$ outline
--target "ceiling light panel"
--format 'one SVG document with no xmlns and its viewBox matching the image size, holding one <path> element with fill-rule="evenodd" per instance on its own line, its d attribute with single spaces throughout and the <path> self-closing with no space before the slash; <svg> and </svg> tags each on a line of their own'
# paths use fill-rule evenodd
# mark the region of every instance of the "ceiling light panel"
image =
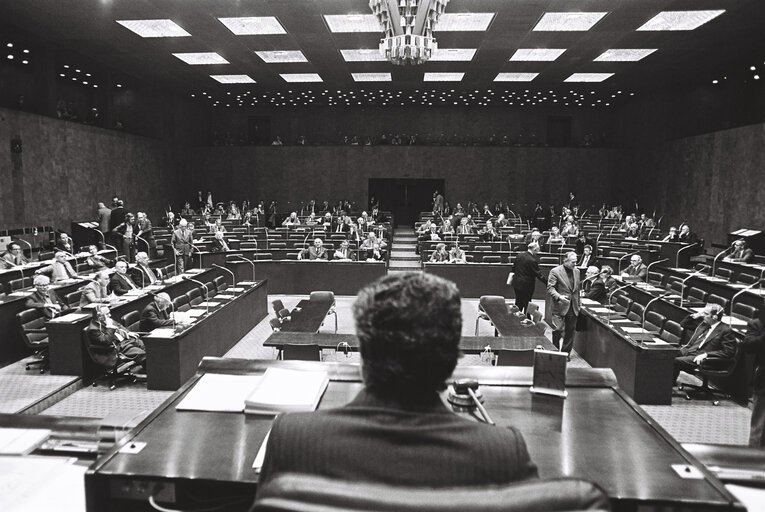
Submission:
<svg viewBox="0 0 765 512">
<path fill-rule="evenodd" d="M 360 82 L 389 82 L 392 80 L 391 73 L 352 73 L 353 81 Z"/>
<path fill-rule="evenodd" d="M 597 61 L 622 62 L 630 62 L 639 61 L 657 50 L 655 49 L 609 49 L 594 60 Z"/>
<path fill-rule="evenodd" d="M 192 35 L 171 20 L 167 19 L 148 19 L 146 20 L 115 20 L 121 25 L 142 37 L 147 38 L 172 37 L 184 37 Z"/>
<path fill-rule="evenodd" d="M 564 80 L 564 82 L 601 82 L 611 77 L 615 73 L 575 73 L 571 75 L 571 76 Z"/>
<path fill-rule="evenodd" d="M 588 31 L 608 13 L 606 12 L 553 12 L 549 13 L 545 13 L 537 24 L 532 31 Z"/>
<path fill-rule="evenodd" d="M 640 31 L 682 31 L 693 30 L 717 17 L 725 12 L 725 10 L 700 10 L 696 11 L 662 11 L 636 30 Z"/>
<path fill-rule="evenodd" d="M 486 31 L 494 17 L 495 13 L 442 13 L 435 27 L 435 32 L 466 31 Z"/>
<path fill-rule="evenodd" d="M 343 59 L 347 62 L 368 62 L 387 61 L 387 59 L 382 55 L 378 49 L 347 49 L 345 50 L 340 50 Z"/>
<path fill-rule="evenodd" d="M 302 51 L 297 50 L 295 51 L 257 51 L 255 52 L 265 63 L 284 63 L 309 62 L 302 52 Z"/>
<path fill-rule="evenodd" d="M 441 73 L 437 72 L 425 72 L 424 75 L 424 82 L 432 82 L 436 81 L 440 82 L 451 81 L 460 81 L 464 78 L 464 73 L 455 72 L 453 73 L 449 73 L 445 72 Z"/>
<path fill-rule="evenodd" d="M 263 35 L 286 34 L 285 30 L 279 21 L 274 17 L 268 15 L 263 17 L 240 17 L 218 18 L 220 22 L 236 35 Z"/>
<path fill-rule="evenodd" d="M 293 73 L 289 74 L 279 74 L 286 82 L 294 83 L 307 82 L 322 82 L 321 78 L 318 74 L 314 73 Z"/>
<path fill-rule="evenodd" d="M 186 63 L 192 65 L 203 65 L 226 64 L 230 64 L 227 60 L 215 52 L 201 52 L 197 53 L 173 53 L 174 56 Z"/>
<path fill-rule="evenodd" d="M 250 76 L 246 75 L 210 75 L 210 77 L 219 82 L 223 84 L 228 84 L 251 83 L 257 83 Z"/>
<path fill-rule="evenodd" d="M 538 76 L 539 73 L 525 73 L 519 72 L 515 73 L 511 72 L 504 73 L 500 73 L 495 77 L 494 82 L 527 82 L 531 81 Z"/>
<path fill-rule="evenodd" d="M 468 62 L 472 60 L 477 50 L 478 49 L 466 48 L 449 48 L 451 49 L 443 48 L 438 48 L 433 54 L 429 61 L 438 61 Z"/>
<path fill-rule="evenodd" d="M 334 33 L 365 33 L 367 32 L 382 33 L 381 26 L 374 15 L 324 15 L 325 20 L 330 31 Z"/>
<path fill-rule="evenodd" d="M 566 51 L 565 49 L 518 49 L 509 60 L 512 61 L 555 61 L 560 55 Z"/>
</svg>

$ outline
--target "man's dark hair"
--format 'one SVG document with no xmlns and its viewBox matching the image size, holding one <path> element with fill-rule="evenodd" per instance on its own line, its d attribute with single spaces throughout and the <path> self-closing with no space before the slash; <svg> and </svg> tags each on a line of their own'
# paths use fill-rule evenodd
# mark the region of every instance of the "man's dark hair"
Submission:
<svg viewBox="0 0 765 512">
<path fill-rule="evenodd" d="M 360 347 L 364 380 L 367 389 L 379 396 L 405 401 L 417 401 L 445 388 L 445 380 L 452 374 L 460 353 L 459 346 L 462 324 L 459 291 L 454 283 L 427 273 L 405 273 L 380 279 L 361 290 L 353 306 L 353 310 Z"/>
</svg>

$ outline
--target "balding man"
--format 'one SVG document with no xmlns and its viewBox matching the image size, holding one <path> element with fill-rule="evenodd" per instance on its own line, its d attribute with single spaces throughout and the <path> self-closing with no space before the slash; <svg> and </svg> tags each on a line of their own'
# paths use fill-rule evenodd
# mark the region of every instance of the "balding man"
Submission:
<svg viewBox="0 0 765 512">
<path fill-rule="evenodd" d="M 123 260 L 119 260 L 115 266 L 115 271 L 110 280 L 113 293 L 119 296 L 124 295 L 131 291 L 139 288 L 127 273 L 128 263 Z"/>
<path fill-rule="evenodd" d="M 314 245 L 308 248 L 301 251 L 298 255 L 298 260 L 328 260 L 328 255 L 326 250 L 323 246 L 323 242 L 321 238 L 316 238 L 314 241 Z"/>
<path fill-rule="evenodd" d="M 45 274 L 51 276 L 51 282 L 55 284 L 60 281 L 68 279 L 74 279 L 78 278 L 77 274 L 71 265 L 67 260 L 68 254 L 63 251 L 57 251 L 54 255 L 54 261 L 49 265 L 36 271 L 35 274 Z"/>
<path fill-rule="evenodd" d="M 687 344 L 680 349 L 680 355 L 674 359 L 674 381 L 676 381 L 680 371 L 685 371 L 692 374 L 695 369 L 699 368 L 703 361 L 709 357 L 724 359 L 731 359 L 735 353 L 736 347 L 735 337 L 731 329 L 721 321 L 725 310 L 719 304 L 707 304 L 704 309 L 690 316 L 695 319 L 701 318 L 702 322 L 696 329 Z"/>
<path fill-rule="evenodd" d="M 563 263 L 553 268 L 548 275 L 547 290 L 552 300 L 552 310 L 553 344 L 560 347 L 561 351 L 570 354 L 572 347 L 577 318 L 580 308 L 580 279 L 576 268 L 577 256 L 573 250 L 566 253 Z"/>
<path fill-rule="evenodd" d="M 147 252 L 138 252 L 136 255 L 136 263 L 132 271 L 132 278 L 134 283 L 143 287 L 145 287 L 157 283 L 161 278 L 157 271 L 156 271 L 150 267 L 150 261 Z"/>
<path fill-rule="evenodd" d="M 99 202 L 97 211 L 98 217 L 99 230 L 103 233 L 107 233 L 109 230 L 109 226 L 111 215 L 111 209 L 105 206 L 104 202 Z"/>
<path fill-rule="evenodd" d="M 53 318 L 71 310 L 59 299 L 54 290 L 50 289 L 50 279 L 44 275 L 38 275 L 34 277 L 33 283 L 36 289 L 34 293 L 28 297 L 25 303 L 25 308 L 32 308 L 40 310 L 44 314 L 46 318 Z"/>
<path fill-rule="evenodd" d="M 154 301 L 148 304 L 141 313 L 140 328 L 141 332 L 148 332 L 154 329 L 173 325 L 173 321 L 168 311 L 171 307 L 171 301 L 170 296 L 166 293 L 162 292 L 154 296 Z"/>
<path fill-rule="evenodd" d="M 511 284 L 514 290 L 516 299 L 515 304 L 523 313 L 528 313 L 528 306 L 532 299 L 535 287 L 536 280 L 545 283 L 539 267 L 539 263 L 537 255 L 540 248 L 539 244 L 535 242 L 530 242 L 527 247 L 527 251 L 518 254 L 513 265 L 513 275 Z"/>
<path fill-rule="evenodd" d="M 621 276 L 624 278 L 630 278 L 643 281 L 645 280 L 647 273 L 647 267 L 642 262 L 642 256 L 635 254 L 630 259 L 630 264 L 627 268 L 622 271 Z"/>
<path fill-rule="evenodd" d="M 186 267 L 190 267 L 190 259 L 193 252 L 193 236 L 191 230 L 188 229 L 188 223 L 185 219 L 181 219 L 176 230 L 174 230 L 171 239 L 171 244 L 176 256 L 176 270 L 178 274 L 182 273 Z"/>
<path fill-rule="evenodd" d="M 80 307 L 83 307 L 92 304 L 107 303 L 111 301 L 110 293 L 108 288 L 109 282 L 109 273 L 105 270 L 101 270 L 96 273 L 94 280 L 82 288 Z"/>
</svg>

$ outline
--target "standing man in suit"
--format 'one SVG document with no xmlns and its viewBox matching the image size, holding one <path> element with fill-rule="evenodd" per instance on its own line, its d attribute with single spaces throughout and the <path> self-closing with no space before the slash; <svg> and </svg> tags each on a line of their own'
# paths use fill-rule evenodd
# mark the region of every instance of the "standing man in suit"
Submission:
<svg viewBox="0 0 765 512">
<path fill-rule="evenodd" d="M 753 404 L 750 429 L 749 447 L 765 447 L 765 308 L 760 307 L 757 318 L 749 323 L 744 340 L 744 350 L 755 355 L 755 373 L 753 381 Z"/>
<path fill-rule="evenodd" d="M 134 290 L 139 288 L 127 273 L 128 263 L 120 259 L 115 266 L 115 272 L 111 277 L 110 282 L 113 293 L 119 296 L 124 295 L 131 290 Z"/>
<path fill-rule="evenodd" d="M 537 255 L 540 248 L 539 244 L 535 242 L 530 242 L 527 247 L 527 251 L 518 254 L 514 261 L 513 270 L 513 277 L 511 281 L 516 297 L 515 304 L 522 312 L 528 313 L 528 306 L 532 298 L 534 292 L 536 279 L 545 284 L 546 284 L 539 267 L 539 263 Z"/>
<path fill-rule="evenodd" d="M 107 240 L 112 246 L 117 246 L 122 242 L 122 238 L 119 233 L 114 233 L 113 230 L 118 226 L 124 223 L 126 214 L 123 201 L 115 197 L 112 204 L 113 204 L 108 223 L 108 233 Z"/>
<path fill-rule="evenodd" d="M 736 345 L 735 337 L 729 326 L 721 322 L 724 311 L 723 307 L 717 304 L 707 304 L 704 309 L 690 316 L 694 319 L 702 318 L 702 323 L 696 328 L 688 343 L 680 349 L 680 355 L 674 359 L 674 381 L 676 381 L 681 370 L 691 374 L 697 368 L 709 357 L 729 359 L 734 356 Z"/>
<path fill-rule="evenodd" d="M 111 209 L 105 206 L 103 202 L 98 202 L 97 217 L 98 215 L 97 221 L 99 225 L 99 229 L 102 233 L 107 234 L 110 228 Z"/>
<path fill-rule="evenodd" d="M 500 428 L 458 416 L 445 407 L 439 396 L 457 363 L 462 320 L 459 292 L 454 284 L 431 274 L 411 272 L 383 277 L 361 290 L 353 306 L 357 334 L 360 344 L 364 387 L 351 403 L 339 408 L 278 415 L 272 425 L 258 487 L 283 472 L 293 472 L 330 477 L 339 480 L 375 482 L 393 485 L 438 487 L 498 484 L 537 477 L 537 468 L 530 459 L 522 434 L 514 427 Z"/>
<path fill-rule="evenodd" d="M 549 274 L 547 284 L 547 290 L 552 300 L 552 310 L 553 344 L 560 347 L 561 351 L 570 354 L 572 348 L 577 319 L 580 308 L 580 279 L 576 268 L 577 256 L 574 251 L 569 251 L 566 255 L 562 265 L 554 267 Z"/>
<path fill-rule="evenodd" d="M 191 232 L 188 228 L 188 223 L 186 219 L 181 219 L 178 225 L 178 228 L 174 230 L 171 239 L 171 244 L 177 257 L 176 264 L 176 273 L 179 274 L 183 273 L 185 268 L 190 267 L 191 259 L 191 255 L 193 252 L 193 237 Z"/>
<path fill-rule="evenodd" d="M 44 275 L 38 275 L 34 277 L 33 283 L 36 289 L 34 293 L 28 297 L 25 303 L 25 308 L 33 308 L 41 310 L 47 319 L 53 318 L 67 312 L 72 311 L 59 298 L 54 290 L 50 289 L 50 279 Z"/>
</svg>

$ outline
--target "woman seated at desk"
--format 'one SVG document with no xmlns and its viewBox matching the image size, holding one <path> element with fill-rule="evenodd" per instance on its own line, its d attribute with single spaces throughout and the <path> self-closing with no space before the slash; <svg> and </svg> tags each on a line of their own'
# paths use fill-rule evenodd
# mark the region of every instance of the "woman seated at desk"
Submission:
<svg viewBox="0 0 765 512">
<path fill-rule="evenodd" d="M 444 243 L 438 243 L 435 250 L 432 253 L 429 259 L 430 263 L 442 263 L 449 262 L 450 258 L 450 254 L 446 251 L 446 247 Z"/>
</svg>

